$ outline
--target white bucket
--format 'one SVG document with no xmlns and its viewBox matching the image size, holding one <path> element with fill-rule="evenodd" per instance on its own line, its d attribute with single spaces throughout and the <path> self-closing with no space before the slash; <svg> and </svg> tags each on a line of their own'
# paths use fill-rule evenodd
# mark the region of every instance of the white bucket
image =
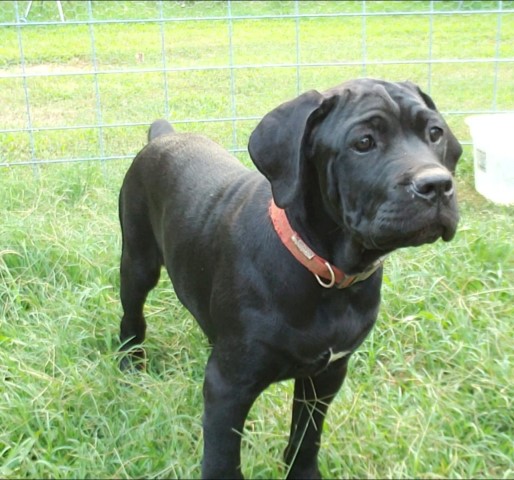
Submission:
<svg viewBox="0 0 514 480">
<path fill-rule="evenodd" d="M 485 197 L 498 204 L 514 204 L 514 111 L 513 113 L 491 114 L 470 116 L 465 120 L 470 129 L 473 142 L 475 186 L 476 190 Z"/>
</svg>

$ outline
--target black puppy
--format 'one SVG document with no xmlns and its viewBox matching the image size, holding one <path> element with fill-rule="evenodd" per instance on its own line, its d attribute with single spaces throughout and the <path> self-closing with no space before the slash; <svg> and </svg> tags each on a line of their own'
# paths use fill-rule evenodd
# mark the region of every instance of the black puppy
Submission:
<svg viewBox="0 0 514 480">
<path fill-rule="evenodd" d="M 121 297 L 124 313 L 121 325 L 122 350 L 131 350 L 132 357 L 144 354 L 135 347 L 145 339 L 144 302 L 149 291 L 156 285 L 163 264 L 166 268 L 180 300 L 193 315 L 214 346 L 206 368 L 204 387 L 204 435 L 203 478 L 241 477 L 240 444 L 245 418 L 256 397 L 273 382 L 295 378 L 291 433 L 285 455 L 290 478 L 319 478 L 317 459 L 324 416 L 346 375 L 349 356 L 360 345 L 375 323 L 379 306 L 383 256 L 398 248 L 453 238 L 458 218 L 452 173 L 463 150 L 431 100 L 412 83 L 392 83 L 369 79 L 353 80 L 322 93 L 312 90 L 278 107 L 263 118 L 250 137 L 249 153 L 259 172 L 247 169 L 219 145 L 200 135 L 177 133 L 163 119 L 152 124 L 149 134 L 150 143 L 137 155 L 126 176 L 120 193 L 120 218 L 122 226 Z M 122 366 L 131 364 L 126 357 Z"/>
</svg>

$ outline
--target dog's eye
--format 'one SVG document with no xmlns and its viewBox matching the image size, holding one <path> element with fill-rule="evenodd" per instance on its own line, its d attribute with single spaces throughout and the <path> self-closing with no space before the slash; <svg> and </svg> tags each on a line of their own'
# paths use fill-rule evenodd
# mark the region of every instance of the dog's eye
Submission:
<svg viewBox="0 0 514 480">
<path fill-rule="evenodd" d="M 353 144 L 355 150 L 361 153 L 365 153 L 370 151 L 371 150 L 375 147 L 375 143 L 374 138 L 370 135 L 365 135 L 361 137 Z"/>
<path fill-rule="evenodd" d="M 429 133 L 430 141 L 434 143 L 436 143 L 440 140 L 443 135 L 443 131 L 441 128 L 437 127 L 432 127 L 431 129 L 430 127 Z"/>
</svg>

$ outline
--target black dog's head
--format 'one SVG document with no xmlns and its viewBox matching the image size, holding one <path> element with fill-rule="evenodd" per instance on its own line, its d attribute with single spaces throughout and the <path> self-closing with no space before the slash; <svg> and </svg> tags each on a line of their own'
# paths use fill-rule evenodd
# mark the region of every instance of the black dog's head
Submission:
<svg viewBox="0 0 514 480">
<path fill-rule="evenodd" d="M 436 108 L 431 98 L 410 82 L 392 83 L 369 79 L 361 79 L 348 82 L 325 92 L 310 91 L 278 107 L 263 118 L 250 137 L 249 152 L 257 167 L 270 181 L 275 202 L 284 209 L 302 198 L 306 181 L 317 182 L 326 212 L 359 243 L 366 249 L 388 251 L 401 247 L 433 242 L 440 237 L 447 241 L 453 238 L 458 221 L 457 203 L 452 175 L 462 151 L 461 146 Z M 312 176 L 314 171 L 316 178 L 305 179 L 306 175 Z"/>
</svg>

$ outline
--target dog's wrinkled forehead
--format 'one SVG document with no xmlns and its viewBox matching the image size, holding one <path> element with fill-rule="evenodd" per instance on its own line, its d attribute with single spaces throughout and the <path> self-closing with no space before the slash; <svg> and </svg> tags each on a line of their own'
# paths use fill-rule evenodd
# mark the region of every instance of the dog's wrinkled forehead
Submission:
<svg viewBox="0 0 514 480">
<path fill-rule="evenodd" d="M 405 116 L 415 117 L 422 111 L 436 110 L 434 105 L 428 105 L 415 85 L 409 82 L 395 83 L 371 79 L 356 79 L 344 83 L 338 86 L 324 92 L 323 95 L 330 97 L 334 95 L 342 97 L 346 97 L 346 108 L 357 108 L 362 112 L 370 110 L 380 110 L 387 111 L 389 115 L 398 117 Z"/>
</svg>

